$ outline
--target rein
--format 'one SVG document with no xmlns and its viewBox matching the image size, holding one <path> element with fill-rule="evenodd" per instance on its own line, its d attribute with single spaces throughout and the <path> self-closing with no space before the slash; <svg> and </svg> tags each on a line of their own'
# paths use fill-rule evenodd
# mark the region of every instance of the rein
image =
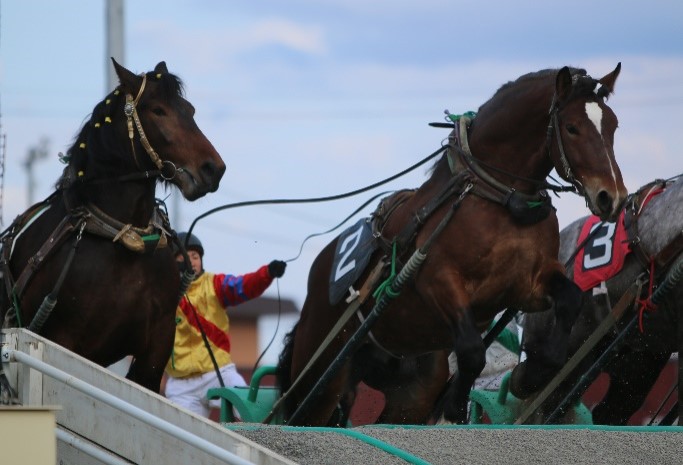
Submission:
<svg viewBox="0 0 683 465">
<path fill-rule="evenodd" d="M 260 205 L 317 203 L 322 202 L 332 201 L 354 196 L 363 193 L 390 182 L 414 170 L 448 149 L 448 146 L 444 145 L 423 159 L 409 167 L 383 180 L 374 183 L 365 187 L 344 193 L 322 197 L 290 199 L 272 199 L 248 201 L 226 204 L 209 210 L 195 218 L 188 230 L 188 234 L 191 234 L 197 222 L 202 219 L 223 210 L 240 207 Z"/>
</svg>

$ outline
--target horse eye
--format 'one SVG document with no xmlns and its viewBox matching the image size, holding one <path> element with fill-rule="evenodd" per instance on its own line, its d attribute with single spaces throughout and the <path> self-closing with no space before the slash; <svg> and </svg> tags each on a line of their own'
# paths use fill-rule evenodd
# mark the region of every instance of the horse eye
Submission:
<svg viewBox="0 0 683 465">
<path fill-rule="evenodd" d="M 165 110 L 159 107 L 156 107 L 152 109 L 152 111 L 153 113 L 159 116 L 165 116 L 166 114 Z"/>
<path fill-rule="evenodd" d="M 566 125 L 566 128 L 569 133 L 573 135 L 578 135 L 579 131 L 578 131 L 577 127 L 571 124 L 567 124 L 569 125 Z"/>
</svg>

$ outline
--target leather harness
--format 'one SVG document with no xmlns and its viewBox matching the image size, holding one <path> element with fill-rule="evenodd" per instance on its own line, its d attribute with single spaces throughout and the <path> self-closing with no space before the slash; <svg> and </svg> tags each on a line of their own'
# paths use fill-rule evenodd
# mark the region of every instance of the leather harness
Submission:
<svg viewBox="0 0 683 465">
<path fill-rule="evenodd" d="M 48 257 L 56 250 L 74 233 L 79 233 L 76 240 L 80 241 L 82 231 L 119 243 L 131 251 L 141 254 L 168 246 L 168 238 L 173 236 L 169 220 L 165 212 L 159 205 L 155 206 L 147 227 L 141 228 L 121 222 L 107 214 L 92 203 L 72 207 L 67 192 L 78 178 L 73 167 L 69 166 L 65 171 L 58 189 L 45 200 L 34 205 L 23 214 L 16 218 L 12 224 L 0 237 L 2 252 L 0 256 L 0 267 L 11 307 L 5 317 L 11 317 L 12 311 L 19 312 L 18 304 L 28 284 Z M 33 220 L 53 206 L 60 195 L 68 212 L 38 250 L 28 261 L 15 281 L 9 268 L 14 242 L 21 233 L 31 225 Z M 135 99 L 127 93 L 124 110 L 127 120 L 128 134 L 135 163 L 139 167 L 133 140 L 135 127 L 143 147 L 159 171 L 155 173 L 143 172 L 140 177 L 148 178 L 155 175 L 171 179 L 163 174 L 164 165 L 169 164 L 175 168 L 170 162 L 161 160 L 147 139 L 137 113 L 136 106 L 140 99 L 145 88 L 146 74 L 143 73 L 141 86 Z M 127 175 L 121 179 L 133 179 L 139 176 Z M 62 272 L 62 278 L 68 270 L 67 264 Z M 58 279 L 58 287 L 63 279 Z"/>
</svg>

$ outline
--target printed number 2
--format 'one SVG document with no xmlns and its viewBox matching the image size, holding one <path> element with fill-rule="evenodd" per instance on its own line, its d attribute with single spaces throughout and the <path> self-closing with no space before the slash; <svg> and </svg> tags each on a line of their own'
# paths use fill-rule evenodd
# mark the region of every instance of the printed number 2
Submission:
<svg viewBox="0 0 683 465">
<path fill-rule="evenodd" d="M 597 228 L 601 228 L 587 246 L 584 254 L 583 267 L 587 270 L 599 267 L 610 263 L 612 259 L 613 241 L 614 234 L 616 230 L 616 223 L 596 223 L 591 229 L 591 235 Z"/>
<path fill-rule="evenodd" d="M 353 251 L 359 244 L 364 224 L 361 224 L 359 228 L 344 239 L 339 252 L 342 256 L 337 267 L 334 281 L 337 281 L 355 267 L 355 259 L 349 260 L 350 257 Z"/>
</svg>

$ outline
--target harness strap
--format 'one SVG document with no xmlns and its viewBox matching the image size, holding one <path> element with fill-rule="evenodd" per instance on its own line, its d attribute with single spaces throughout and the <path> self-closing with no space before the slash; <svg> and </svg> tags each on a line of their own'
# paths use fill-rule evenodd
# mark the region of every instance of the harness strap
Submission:
<svg viewBox="0 0 683 465">
<path fill-rule="evenodd" d="M 628 306 L 631 304 L 640 292 L 643 282 L 639 277 L 627 290 L 618 302 L 607 316 L 575 353 L 516 420 L 514 425 L 520 425 L 525 423 L 555 390 L 579 364 L 607 333 L 619 322 Z"/>
<path fill-rule="evenodd" d="M 22 296 L 26 286 L 37 271 L 41 267 L 45 260 L 65 239 L 70 234 L 84 221 L 83 217 L 78 217 L 75 225 L 71 223 L 71 219 L 75 216 L 65 216 L 34 256 L 30 258 L 12 288 L 8 288 L 18 300 Z M 15 310 L 19 313 L 19 308 Z"/>
<path fill-rule="evenodd" d="M 2 256 L 0 260 L 5 287 L 9 300 L 13 304 L 5 318 L 11 318 L 12 311 L 16 312 L 16 317 L 20 318 L 19 302 L 26 287 L 48 257 L 65 241 L 67 237 L 77 229 L 83 229 L 88 232 L 120 243 L 130 250 L 143 254 L 146 250 L 146 242 L 157 241 L 155 248 L 162 248 L 168 245 L 167 237 L 171 234 L 168 219 L 162 210 L 156 206 L 147 228 L 143 229 L 124 224 L 108 215 L 92 204 L 78 208 L 69 208 L 69 201 L 65 198 L 65 204 L 71 213 L 65 216 L 34 255 L 28 259 L 18 278 L 14 280 L 9 268 L 11 253 L 17 232 L 13 230 L 3 238 L 2 249 Z M 32 216 L 25 215 L 15 221 L 15 229 L 19 229 L 25 226 Z M 32 213 L 39 209 L 31 209 Z M 43 203 L 49 203 L 50 198 Z"/>
<path fill-rule="evenodd" d="M 399 250 L 405 249 L 414 239 L 418 231 L 429 217 L 451 197 L 456 194 L 461 193 L 465 190 L 466 186 L 470 186 L 474 181 L 471 172 L 464 170 L 451 177 L 449 181 L 436 196 L 431 199 L 412 216 L 411 220 L 392 241 L 397 243 Z M 383 241 L 387 250 L 390 244 Z M 467 187 L 468 191 L 473 188 Z"/>
<path fill-rule="evenodd" d="M 141 144 L 150 157 L 150 158 L 160 171 L 162 168 L 162 162 L 159 156 L 151 146 L 142 127 L 136 108 L 145 88 L 147 76 L 143 73 L 141 86 L 134 100 L 131 94 L 126 94 L 126 103 L 124 107 L 124 112 L 127 118 L 128 134 L 130 140 L 133 153 L 136 164 L 138 163 L 133 144 L 134 131 L 133 130 L 133 122 L 138 132 Z"/>
<path fill-rule="evenodd" d="M 290 386 L 287 392 L 283 393 L 273 406 L 269 414 L 263 423 L 269 423 L 279 409 L 286 398 L 291 394 L 321 355 L 353 315 L 367 299 L 370 295 L 375 285 L 379 280 L 386 264 L 384 260 L 380 260 L 371 272 L 359 291 L 359 296 L 350 304 L 319 346 L 297 378 Z"/>
<path fill-rule="evenodd" d="M 469 183 L 465 188 L 461 190 L 460 194 L 446 214 L 425 242 L 420 249 L 415 250 L 406 264 L 397 276 L 395 272 L 396 260 L 396 240 L 392 245 L 392 258 L 391 263 L 392 267 L 391 274 L 372 294 L 376 301 L 385 299 L 384 295 L 393 299 L 399 296 L 403 283 L 398 284 L 400 276 L 404 280 L 416 275 L 434 241 L 441 233 L 449 222 L 469 191 L 473 188 L 473 184 Z M 371 323 L 367 331 L 367 335 L 371 342 L 379 349 L 393 358 L 402 359 L 403 357 L 392 353 L 381 344 L 372 333 L 371 327 Z M 367 319 L 358 308 L 356 313 L 362 326 L 366 323 Z M 368 316 L 369 319 L 376 309 L 373 309 Z"/>
<path fill-rule="evenodd" d="M 389 196 L 383 198 L 378 206 L 371 216 L 372 218 L 371 226 L 372 226 L 373 237 L 378 238 L 382 236 L 382 231 L 388 220 L 392 216 L 395 211 L 415 194 L 416 189 L 404 189 L 395 192 Z"/>
<path fill-rule="evenodd" d="M 637 298 L 642 295 L 643 286 L 648 281 L 652 287 L 654 271 L 651 267 L 649 272 L 643 272 L 625 292 L 609 314 L 601 322 L 591 335 L 534 400 L 516 421 L 515 424 L 523 424 L 540 406 L 557 387 L 582 360 L 588 353 L 611 328 L 615 327 L 622 317 L 628 306 L 633 302 L 637 305 L 644 301 Z M 654 257 L 647 259 L 649 264 L 669 262 L 681 254 L 681 248 L 676 248 L 681 242 L 681 233 Z M 651 288 L 648 297 L 645 301 L 656 306 L 652 294 Z M 642 321 L 642 307 L 634 318 L 634 321 Z M 658 275 L 662 275 L 670 265 L 658 270 Z M 666 285 L 662 285 L 662 294 L 666 292 Z"/>
<path fill-rule="evenodd" d="M 666 187 L 666 181 L 660 180 L 656 180 L 642 187 L 633 195 L 627 200 L 627 205 L 624 210 L 624 223 L 631 250 L 639 261 L 643 268 L 647 269 L 650 265 L 651 258 L 649 253 L 642 247 L 638 222 L 641 213 L 650 196 L 656 191 Z M 673 247 L 670 242 L 665 249 L 669 250 L 666 254 L 667 256 L 673 253 Z"/>
<path fill-rule="evenodd" d="M 44 299 L 34 316 L 28 328 L 31 332 L 39 333 L 42 327 L 49 317 L 56 306 L 57 302 L 57 298 L 75 256 L 76 251 L 80 242 L 85 225 L 82 221 L 78 228 L 78 232 L 68 256 L 65 264 L 52 291 Z"/>
<path fill-rule="evenodd" d="M 125 224 L 108 215 L 98 207 L 91 203 L 84 207 L 89 214 L 86 225 L 86 231 L 107 239 L 112 239 L 112 242 L 120 242 L 128 249 L 138 253 L 143 253 L 147 250 L 145 243 L 151 240 L 158 240 L 155 248 L 162 248 L 168 246 L 168 240 L 167 238 L 170 234 L 170 227 L 164 213 L 156 206 L 154 210 L 148 226 L 144 229 L 132 226 L 132 224 Z"/>
<path fill-rule="evenodd" d="M 471 121 L 468 117 L 462 116 L 458 124 L 459 130 L 459 135 L 454 130 L 449 139 L 449 145 L 458 155 L 464 166 L 466 171 L 469 170 L 477 178 L 481 179 L 483 182 L 475 184 L 472 193 L 480 197 L 508 208 L 511 198 L 514 196 L 518 197 L 527 204 L 541 204 L 548 201 L 545 191 L 541 190 L 531 195 L 520 192 L 500 182 L 488 173 L 473 156 L 468 143 L 468 129 Z M 449 163 L 454 166 L 454 162 L 449 157 Z M 451 166 L 451 171 L 454 172 L 455 168 Z M 528 180 L 530 183 L 535 181 Z"/>
<path fill-rule="evenodd" d="M 298 405 L 296 409 L 289 419 L 290 423 L 295 423 L 304 412 L 310 407 L 310 403 L 315 399 L 330 381 L 342 364 L 346 362 L 352 354 L 365 340 L 369 331 L 376 321 L 388 307 L 391 299 L 399 295 L 406 283 L 415 276 L 426 259 L 429 251 L 436 237 L 441 233 L 452 216 L 459 202 L 455 203 L 454 208 L 450 209 L 441 222 L 434 230 L 430 236 L 420 248 L 415 250 L 399 273 L 390 285 L 390 292 L 383 292 L 364 321 L 348 339 L 339 353 L 316 382 L 312 389 Z M 461 199 L 467 193 L 463 192 Z"/>
<path fill-rule="evenodd" d="M 493 191 L 503 195 L 503 197 L 507 197 L 511 193 L 512 189 L 497 180 L 486 172 L 475 160 L 471 152 L 468 141 L 468 130 L 471 120 L 466 117 L 462 117 L 459 125 L 460 131 L 458 140 L 459 145 L 450 144 L 457 152 L 467 168 L 476 176 L 483 180 Z M 500 202 L 500 194 L 489 199 L 495 201 Z"/>
</svg>

